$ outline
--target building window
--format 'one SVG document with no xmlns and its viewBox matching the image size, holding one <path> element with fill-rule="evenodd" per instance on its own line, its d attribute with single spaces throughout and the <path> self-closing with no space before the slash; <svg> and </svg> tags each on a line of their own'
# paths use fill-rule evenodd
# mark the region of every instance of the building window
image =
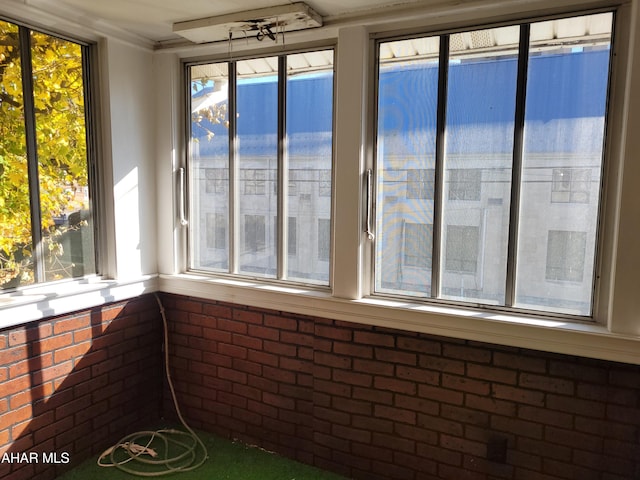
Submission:
<svg viewBox="0 0 640 480">
<path fill-rule="evenodd" d="M 563 168 L 555 168 L 553 172 L 552 188 L 551 199 L 552 203 L 580 203 L 589 204 L 589 197 L 591 178 L 591 169 Z"/>
<path fill-rule="evenodd" d="M 434 169 L 411 169 L 407 171 L 407 198 L 412 199 L 428 199 L 432 200 L 434 197 Z"/>
<path fill-rule="evenodd" d="M 226 248 L 227 240 L 227 224 L 226 219 L 223 214 L 215 213 L 208 213 L 206 217 L 206 240 L 207 248 L 224 249 Z"/>
<path fill-rule="evenodd" d="M 584 275 L 585 251 L 587 240 L 587 232 L 580 232 L 555 230 L 548 233 L 546 265 L 546 279 L 551 280 L 578 282 L 582 282 Z"/>
<path fill-rule="evenodd" d="M 405 266 L 412 267 L 417 267 L 425 269 L 431 269 L 432 263 L 432 254 L 433 224 L 422 224 L 406 223 L 404 227 L 403 261 Z"/>
<path fill-rule="evenodd" d="M 318 256 L 317 254 L 319 260 L 328 261 L 330 260 L 330 219 L 318 219 L 318 229 L 317 246 Z"/>
<path fill-rule="evenodd" d="M 449 172 L 448 195 L 448 200 L 456 200 L 479 201 L 481 198 L 481 177 L 482 171 L 478 169 L 451 169 Z"/>
<path fill-rule="evenodd" d="M 406 37 L 378 41 L 375 195 L 376 232 L 374 289 L 376 293 L 458 301 L 478 305 L 496 305 L 524 311 L 534 310 L 591 317 L 594 285 L 584 280 L 579 287 L 548 289 L 548 279 L 577 281 L 593 277 L 600 199 L 597 194 L 602 177 L 613 14 L 609 12 L 481 28 L 449 34 Z M 421 278 L 422 289 L 398 264 L 424 264 L 429 259 L 431 267 L 430 278 Z M 552 234 L 547 241 L 546 234 L 568 224 L 583 234 Z M 424 241 L 420 225 L 433 224 L 432 243 Z M 407 194 L 403 201 L 397 193 L 404 183 Z M 549 185 L 554 208 L 549 209 Z"/>
<path fill-rule="evenodd" d="M 0 288 L 5 289 L 36 283 L 79 277 L 96 272 L 95 252 L 91 153 L 94 149 L 88 129 L 90 104 L 87 79 L 89 46 L 56 37 L 5 21 L 0 20 Z"/>
<path fill-rule="evenodd" d="M 456 272 L 470 274 L 475 274 L 477 270 L 478 252 L 479 231 L 478 227 L 470 226 L 466 226 L 448 225 L 446 235 L 445 270 L 452 272 Z"/>
<path fill-rule="evenodd" d="M 328 265 L 317 261 L 311 250 L 320 241 L 314 234 L 317 220 L 331 218 L 332 135 L 333 127 L 333 49 L 212 63 L 199 63 L 186 66 L 190 77 L 189 94 L 191 111 L 189 156 L 190 218 L 202 218 L 203 211 L 220 213 L 229 219 L 229 245 L 222 260 L 219 252 L 207 252 L 198 222 L 189 222 L 189 263 L 192 270 L 229 273 L 324 285 L 328 284 Z M 326 236 L 321 247 L 327 251 L 330 246 Z M 265 219 L 275 219 L 273 225 L 265 226 Z M 206 189 L 198 182 L 206 176 Z"/>
<path fill-rule="evenodd" d="M 259 253 L 259 252 L 264 250 L 266 245 L 266 233 L 265 216 L 259 215 L 245 215 L 244 220 L 244 253 L 253 254 Z"/>
</svg>

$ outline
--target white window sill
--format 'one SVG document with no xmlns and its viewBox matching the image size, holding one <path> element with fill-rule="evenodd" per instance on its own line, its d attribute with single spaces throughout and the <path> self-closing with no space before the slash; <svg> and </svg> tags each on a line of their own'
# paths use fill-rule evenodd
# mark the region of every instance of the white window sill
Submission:
<svg viewBox="0 0 640 480">
<path fill-rule="evenodd" d="M 143 276 L 138 278 L 124 281 L 110 280 L 95 277 L 30 286 L 6 293 L 0 294 L 0 329 L 2 329 L 53 316 L 65 314 L 139 296 L 141 294 L 157 290 L 157 276 Z"/>
<path fill-rule="evenodd" d="M 640 364 L 640 337 L 612 333 L 605 326 L 559 319 L 544 319 L 500 313 L 485 312 L 399 301 L 367 298 L 351 300 L 332 297 L 329 292 L 294 286 L 289 287 L 254 283 L 250 281 L 222 279 L 193 274 L 159 275 L 159 291 L 201 298 L 331 319 L 455 338 L 585 357 L 636 364 Z"/>
</svg>

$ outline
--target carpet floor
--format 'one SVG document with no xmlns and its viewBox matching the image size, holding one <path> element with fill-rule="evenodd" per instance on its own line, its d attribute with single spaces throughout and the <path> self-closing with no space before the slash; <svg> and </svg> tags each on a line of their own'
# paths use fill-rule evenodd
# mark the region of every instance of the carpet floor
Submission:
<svg viewBox="0 0 640 480">
<path fill-rule="evenodd" d="M 340 480 L 345 478 L 338 475 L 320 470 L 311 466 L 289 460 L 262 449 L 235 442 L 228 441 L 206 433 L 198 432 L 208 451 L 208 458 L 200 467 L 192 471 L 172 473 L 163 477 L 179 480 L 199 480 L 203 479 L 220 480 Z M 105 468 L 97 465 L 97 458 L 93 458 L 86 461 L 74 469 L 59 477 L 58 480 L 131 480 L 139 477 L 114 467 Z M 142 471 L 141 477 L 150 477 L 152 472 L 158 469 L 143 465 L 135 465 L 131 461 L 124 466 Z M 170 447 L 169 453 L 174 454 L 178 451 L 175 447 Z M 118 461 L 124 459 L 124 455 L 116 455 Z"/>
</svg>

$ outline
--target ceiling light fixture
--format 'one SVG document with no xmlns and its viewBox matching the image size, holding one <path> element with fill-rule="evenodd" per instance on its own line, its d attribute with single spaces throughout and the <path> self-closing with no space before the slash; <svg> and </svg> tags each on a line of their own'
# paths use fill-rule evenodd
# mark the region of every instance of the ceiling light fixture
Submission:
<svg viewBox="0 0 640 480">
<path fill-rule="evenodd" d="M 296 3 L 228 14 L 187 21 L 173 23 L 173 32 L 195 43 L 203 43 L 226 40 L 230 38 L 237 32 L 247 34 L 253 32 L 260 41 L 266 37 L 275 41 L 275 33 L 280 33 L 318 27 L 322 26 L 322 17 L 302 1 Z"/>
</svg>

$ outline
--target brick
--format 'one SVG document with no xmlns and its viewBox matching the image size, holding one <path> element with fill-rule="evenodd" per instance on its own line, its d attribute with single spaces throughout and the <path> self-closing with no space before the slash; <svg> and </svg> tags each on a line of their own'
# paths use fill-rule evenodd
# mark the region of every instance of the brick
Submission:
<svg viewBox="0 0 640 480">
<path fill-rule="evenodd" d="M 580 449 L 597 453 L 603 450 L 603 439 L 579 432 L 571 430 L 547 426 L 545 429 L 545 440 L 553 444 L 557 444 L 570 447 L 574 447 L 579 446 Z"/>
<path fill-rule="evenodd" d="M 248 332 L 248 324 L 234 320 L 218 319 L 217 322 L 217 329 L 234 333 L 245 334 Z"/>
<path fill-rule="evenodd" d="M 482 443 L 468 440 L 459 437 L 446 434 L 441 434 L 440 439 L 440 446 L 452 450 L 477 456 L 484 456 L 486 452 L 486 446 Z"/>
<path fill-rule="evenodd" d="M 467 346 L 450 344 L 443 344 L 443 356 L 460 360 L 481 363 L 490 363 L 492 356 L 491 351 L 487 349 L 475 348 Z"/>
<path fill-rule="evenodd" d="M 331 429 L 331 434 L 336 437 L 352 441 L 363 443 L 371 443 L 372 437 L 372 433 L 368 430 L 355 428 L 343 425 L 333 425 Z"/>
<path fill-rule="evenodd" d="M 333 369 L 333 380 L 340 383 L 345 383 L 351 385 L 363 387 L 371 387 L 373 382 L 373 376 L 368 374 L 363 374 L 354 372 L 350 370 Z"/>
<path fill-rule="evenodd" d="M 517 371 L 483 365 L 469 364 L 467 367 L 467 375 L 474 378 L 500 383 L 515 385 L 517 380 Z"/>
<path fill-rule="evenodd" d="M 440 404 L 437 402 L 422 398 L 406 395 L 396 394 L 394 397 L 394 406 L 398 408 L 410 410 L 421 413 L 436 415 L 440 412 Z"/>
<path fill-rule="evenodd" d="M 368 359 L 373 359 L 373 347 L 365 345 L 361 345 L 352 343 L 338 342 L 333 342 L 333 352 L 337 354 Z"/>
<path fill-rule="evenodd" d="M 542 408 L 530 406 L 520 406 L 518 413 L 518 417 L 523 419 L 563 428 L 572 428 L 574 423 L 574 418 L 571 414 L 550 410 L 546 408 Z"/>
<path fill-rule="evenodd" d="M 509 416 L 515 416 L 516 412 L 516 407 L 515 403 L 490 397 L 467 394 L 465 397 L 465 406 L 469 408 L 486 412 Z"/>
<path fill-rule="evenodd" d="M 417 417 L 417 413 L 412 411 L 384 405 L 375 405 L 373 415 L 378 418 L 393 420 L 395 422 L 404 423 L 412 425 L 416 425 Z"/>
<path fill-rule="evenodd" d="M 232 315 L 233 319 L 241 321 L 246 323 L 250 323 L 256 325 L 262 324 L 263 320 L 263 314 L 258 311 L 253 311 L 238 309 L 234 309 Z"/>
<path fill-rule="evenodd" d="M 460 391 L 473 393 L 479 395 L 489 395 L 491 386 L 488 382 L 465 377 L 446 374 L 442 376 L 442 386 L 446 388 Z"/>
<path fill-rule="evenodd" d="M 409 352 L 404 352 L 400 351 L 381 348 L 375 348 L 375 356 L 376 360 L 390 363 L 395 364 L 402 364 L 412 366 L 417 366 L 417 354 Z"/>
<path fill-rule="evenodd" d="M 395 394 L 389 391 L 383 391 L 378 389 L 372 388 L 366 388 L 357 386 L 353 386 L 351 394 L 351 397 L 355 399 L 368 401 L 368 402 L 372 403 L 388 405 L 393 405 L 393 401 Z"/>
<path fill-rule="evenodd" d="M 397 348 L 403 350 L 407 350 L 419 353 L 439 356 L 442 350 L 440 342 L 431 340 L 408 337 L 397 337 Z"/>
<path fill-rule="evenodd" d="M 90 341 L 89 343 L 88 341 L 83 343 L 75 344 L 69 347 L 57 350 L 53 353 L 54 363 L 61 363 L 65 361 L 70 359 L 74 359 L 77 357 L 81 357 L 88 352 L 91 347 Z"/>
<path fill-rule="evenodd" d="M 346 369 L 351 369 L 352 361 L 351 357 L 344 356 L 331 354 L 322 352 L 316 352 L 314 356 L 314 360 L 317 364 L 335 368 Z"/>
<path fill-rule="evenodd" d="M 342 328 L 338 328 L 333 325 L 324 325 L 319 323 L 315 325 L 314 333 L 316 337 L 340 341 L 343 342 L 352 342 L 352 333 L 351 329 Z"/>
<path fill-rule="evenodd" d="M 547 360 L 545 359 L 520 354 L 516 354 L 501 352 L 495 352 L 493 358 L 493 364 L 498 367 L 505 367 L 525 372 L 540 373 L 545 373 L 547 369 Z"/>
<path fill-rule="evenodd" d="M 492 415 L 491 420 L 491 428 L 496 431 L 510 433 L 519 437 L 527 437 L 540 440 L 543 438 L 544 426 L 540 423 L 535 423 L 531 421 L 527 421 L 516 418 L 497 415 Z"/>
<path fill-rule="evenodd" d="M 574 397 L 562 396 L 547 394 L 546 405 L 548 409 L 565 412 L 578 415 L 599 418 L 604 418 L 606 411 L 606 404 L 599 402 L 592 401 L 581 399 Z"/>
<path fill-rule="evenodd" d="M 440 402 L 462 405 L 464 398 L 464 393 L 439 387 L 422 384 L 418 386 L 418 395 L 421 397 Z"/>
<path fill-rule="evenodd" d="M 359 331 L 355 331 L 353 335 L 353 341 L 357 343 L 375 346 L 395 347 L 395 338 L 387 334 L 372 332 Z"/>
<path fill-rule="evenodd" d="M 439 383 L 440 379 L 440 373 L 420 368 L 410 366 L 398 365 L 397 364 L 395 376 L 401 379 L 413 381 L 418 383 L 435 385 Z"/>
<path fill-rule="evenodd" d="M 545 395 L 543 392 L 508 386 L 507 385 L 493 384 L 492 387 L 492 396 L 496 398 L 526 404 L 538 406 L 543 406 L 544 404 Z"/>
<path fill-rule="evenodd" d="M 357 359 L 353 359 L 353 370 L 358 372 L 371 374 L 376 375 L 394 376 L 394 366 L 384 362 L 372 360 L 365 360 L 355 358 Z"/>
<path fill-rule="evenodd" d="M 573 381 L 564 379 L 525 373 L 521 373 L 519 381 L 519 385 L 523 387 L 528 388 L 561 394 L 572 395 L 576 389 Z"/>
<path fill-rule="evenodd" d="M 58 335 L 64 333 L 89 327 L 91 326 L 90 318 L 89 315 L 83 315 L 78 317 L 73 318 L 61 319 L 54 322 L 53 327 L 53 331 L 54 335 Z"/>
<path fill-rule="evenodd" d="M 8 366 L 16 362 L 27 359 L 29 355 L 28 350 L 26 344 L 18 347 L 7 349 L 0 351 L 0 366 Z"/>
<path fill-rule="evenodd" d="M 374 378 L 374 387 L 378 389 L 384 390 L 388 390 L 393 392 L 400 393 L 408 395 L 415 395 L 417 392 L 417 387 L 416 383 L 395 378 L 383 377 L 379 376 Z"/>
<path fill-rule="evenodd" d="M 232 310 L 230 306 L 219 304 L 205 304 L 203 307 L 203 313 L 208 316 L 217 319 L 232 319 Z"/>
<path fill-rule="evenodd" d="M 419 366 L 426 369 L 429 369 L 441 372 L 463 375 L 465 374 L 465 362 L 459 360 L 449 359 L 441 356 L 421 355 L 419 357 Z"/>
</svg>

